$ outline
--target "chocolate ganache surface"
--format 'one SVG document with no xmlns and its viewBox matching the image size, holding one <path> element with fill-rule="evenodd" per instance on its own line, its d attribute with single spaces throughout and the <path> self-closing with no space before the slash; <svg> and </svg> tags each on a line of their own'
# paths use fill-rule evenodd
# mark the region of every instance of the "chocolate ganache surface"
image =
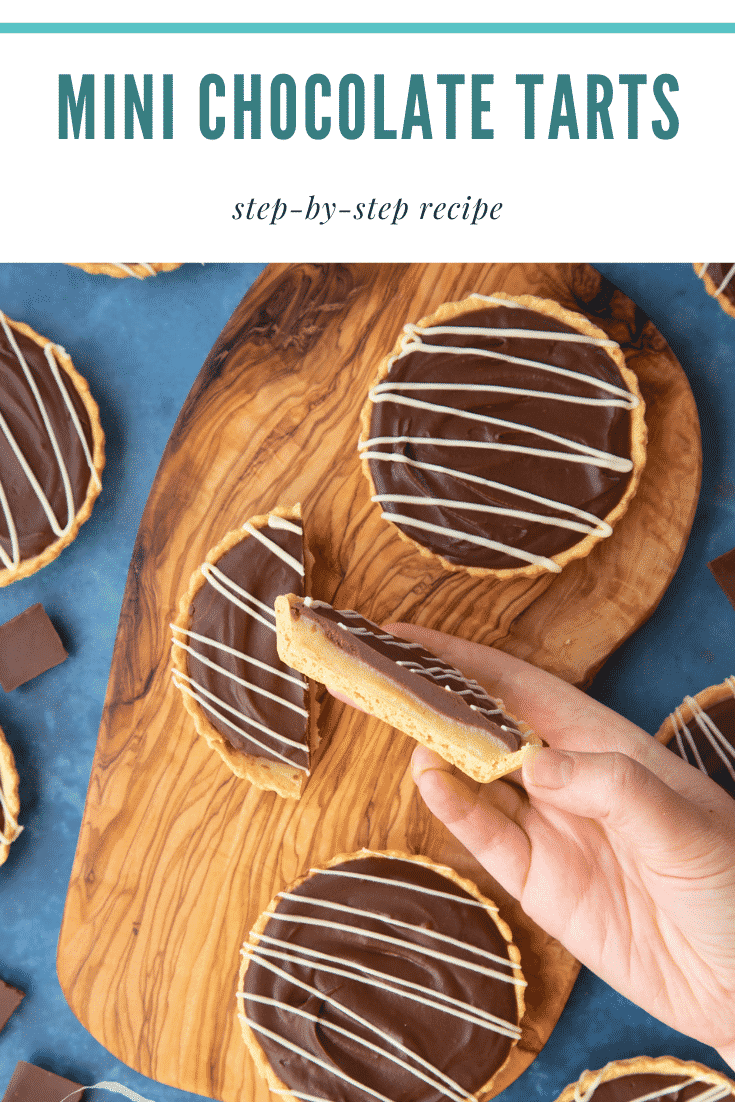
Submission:
<svg viewBox="0 0 735 1102">
<path fill-rule="evenodd" d="M 448 877 L 416 861 L 373 855 L 341 863 L 310 876 L 293 890 L 280 893 L 277 905 L 249 952 L 241 997 L 242 1014 L 278 1078 L 296 1095 L 339 1102 L 363 1102 L 369 1097 L 399 1102 L 438 1102 L 447 1098 L 460 1102 L 486 1084 L 505 1061 L 520 1033 L 518 993 L 525 983 L 509 958 L 509 945 L 486 907 Z"/>
<path fill-rule="evenodd" d="M 702 1102 L 716 1102 L 721 1099 L 731 1097 L 731 1092 L 727 1084 L 716 1084 L 694 1079 L 688 1075 L 665 1075 L 654 1073 L 642 1072 L 623 1075 L 600 1084 L 592 1089 L 583 1091 L 578 1089 L 574 1097 L 576 1102 L 644 1102 L 693 1102 L 698 1099 Z"/>
<path fill-rule="evenodd" d="M 684 759 L 704 772 L 735 798 L 735 678 L 731 677 L 725 682 L 731 690 L 731 695 L 702 709 L 694 698 L 686 697 L 685 702 L 693 711 L 692 719 L 685 723 L 679 708 L 672 715 L 675 736 L 668 741 L 668 747 Z"/>
<path fill-rule="evenodd" d="M 523 741 L 521 732 L 514 721 L 480 685 L 418 644 L 400 639 L 352 610 L 337 610 L 327 603 L 307 598 L 303 606 L 294 606 L 293 614 L 315 622 L 331 642 L 344 652 L 369 663 L 372 667 L 452 721 L 481 728 L 495 741 L 515 752 Z"/>
<path fill-rule="evenodd" d="M 242 538 L 213 563 L 205 562 L 201 569 L 205 578 L 192 603 L 188 630 L 175 626 L 174 646 L 186 649 L 188 674 L 176 673 L 178 687 L 194 696 L 212 725 L 234 749 L 266 760 L 287 762 L 308 773 L 309 756 L 307 682 L 277 657 L 274 601 L 279 594 L 296 591 L 303 593 L 303 535 L 301 521 L 272 515 L 262 529 L 246 523 Z"/>
<path fill-rule="evenodd" d="M 630 410 L 638 404 L 606 349 L 616 343 L 582 335 L 556 317 L 490 298 L 487 305 L 428 327 L 406 326 L 403 350 L 394 357 L 388 373 L 369 393 L 372 404 L 368 436 L 359 442 L 363 458 L 369 460 L 376 501 L 405 534 L 452 564 L 496 569 L 517 568 L 534 561 L 558 571 L 550 557 L 571 548 L 590 533 L 611 534 L 604 520 L 623 497 L 632 473 Z"/>
<path fill-rule="evenodd" d="M 735 263 L 705 263 L 699 272 L 700 279 L 704 277 L 705 271 L 714 285 L 714 296 L 721 295 L 731 304 L 735 306 Z"/>
<path fill-rule="evenodd" d="M 69 530 L 86 497 L 91 480 L 100 482 L 92 462 L 94 447 L 93 432 L 86 407 L 73 382 L 60 366 L 51 341 L 44 348 L 23 333 L 12 327 L 0 312 L 0 507 L 0 567 L 10 568 L 37 556 Z"/>
</svg>

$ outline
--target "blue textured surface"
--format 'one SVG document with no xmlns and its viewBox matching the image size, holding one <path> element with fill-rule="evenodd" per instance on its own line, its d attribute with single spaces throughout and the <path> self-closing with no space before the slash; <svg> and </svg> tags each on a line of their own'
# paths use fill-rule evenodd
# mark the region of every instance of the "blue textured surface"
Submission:
<svg viewBox="0 0 735 1102">
<path fill-rule="evenodd" d="M 66 347 L 99 402 L 109 451 L 103 492 L 90 519 L 61 557 L 38 574 L 0 592 L 0 623 L 37 601 L 43 602 L 70 653 L 69 661 L 0 699 L 0 722 L 13 749 L 21 776 L 22 834 L 0 872 L 0 976 L 28 993 L 0 1037 L 0 1093 L 20 1058 L 83 1083 L 115 1079 L 156 1102 L 182 1102 L 191 1096 L 148 1080 L 118 1062 L 84 1030 L 65 1003 L 55 973 L 56 942 L 83 809 L 131 550 L 151 483 L 175 418 L 215 338 L 262 266 L 256 265 L 191 265 L 143 282 L 95 277 L 62 265 L 0 265 L 0 308 Z M 681 361 L 694 391 L 702 425 L 704 460 L 702 492 L 690 542 L 675 579 L 654 615 L 607 663 L 592 686 L 592 694 L 652 732 L 687 692 L 694 692 L 733 673 L 732 644 L 735 614 L 705 567 L 708 560 L 735 546 L 735 324 L 705 292 L 690 265 L 597 265 L 650 315 Z M 584 1069 L 640 1053 L 677 1055 L 727 1070 L 714 1052 L 661 1025 L 583 970 L 557 1028 L 530 1070 L 503 1094 L 504 1102 L 549 1102 Z"/>
</svg>

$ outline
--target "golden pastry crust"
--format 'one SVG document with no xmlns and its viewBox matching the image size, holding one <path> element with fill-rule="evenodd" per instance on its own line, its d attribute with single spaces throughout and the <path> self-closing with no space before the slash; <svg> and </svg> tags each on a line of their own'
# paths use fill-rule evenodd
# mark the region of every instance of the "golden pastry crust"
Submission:
<svg viewBox="0 0 735 1102">
<path fill-rule="evenodd" d="M 458 724 L 439 714 L 418 697 L 409 693 L 358 658 L 345 652 L 330 641 L 314 622 L 294 615 L 292 610 L 304 602 L 290 594 L 276 599 L 276 619 L 279 655 L 284 661 L 309 677 L 348 697 L 367 712 L 412 737 L 479 782 L 489 782 L 520 768 L 530 747 L 541 745 L 541 740 L 526 724 L 512 716 L 497 697 L 492 697 L 519 729 L 527 742 L 518 750 L 513 752 L 489 744 L 488 736 L 480 730 Z"/>
<path fill-rule="evenodd" d="M 393 850 L 377 851 L 364 848 L 360 851 L 338 855 L 323 864 L 314 867 L 287 887 L 289 891 L 293 891 L 308 879 L 322 871 L 345 862 L 370 857 L 385 857 L 401 859 L 422 865 L 445 877 L 484 905 L 489 916 L 506 942 L 509 959 L 512 963 L 514 974 L 518 979 L 523 979 L 520 952 L 514 943 L 512 930 L 500 916 L 496 905 L 481 893 L 473 883 L 446 866 L 438 864 L 421 855 L 413 855 Z M 259 1073 L 266 1081 L 270 1090 L 277 1093 L 288 1102 L 298 1102 L 297 1098 L 278 1077 L 273 1070 L 254 1033 L 248 1025 L 241 1011 L 245 978 L 253 947 L 257 946 L 260 936 L 264 931 L 271 915 L 277 908 L 279 900 L 277 895 L 257 919 L 242 948 L 237 992 L 238 1012 L 243 1038 Z M 511 1054 L 475 1094 L 467 1098 L 482 1099 L 491 1089 L 494 1081 L 507 1065 Z M 524 984 L 517 984 L 514 988 L 516 995 L 518 1018 L 520 1024 L 525 1012 Z"/>
<path fill-rule="evenodd" d="M 0 806 L 0 866 L 4 863 L 8 856 L 11 843 L 16 839 L 23 829 L 18 823 L 18 816 L 20 811 L 19 790 L 19 779 L 12 751 L 6 740 L 3 732 L 0 727 L 0 790 L 4 802 Z"/>
<path fill-rule="evenodd" d="M 580 1098 L 588 1102 L 594 1102 L 594 1093 L 589 1093 L 593 1086 L 628 1075 L 637 1074 L 683 1075 L 713 1085 L 721 1086 L 728 1085 L 731 1089 L 731 1094 L 735 1096 L 735 1083 L 723 1075 L 693 1061 L 682 1061 L 677 1058 L 668 1056 L 656 1057 L 639 1056 L 629 1059 L 609 1062 L 604 1068 L 597 1071 L 585 1070 L 578 1081 L 567 1086 L 554 1102 L 577 1102 Z"/>
<path fill-rule="evenodd" d="M 132 277 L 138 279 L 144 279 L 162 272 L 170 271 L 182 266 L 182 262 L 175 263 L 133 263 L 129 264 L 115 263 L 69 263 L 69 266 L 77 267 L 90 274 L 102 274 L 117 278 L 125 278 Z"/>
<path fill-rule="evenodd" d="M 701 273 L 704 266 L 703 262 L 701 263 L 694 263 L 693 267 L 697 276 L 701 279 L 708 294 L 716 300 L 724 311 L 730 316 L 735 318 L 735 305 L 724 294 L 716 295 L 717 288 L 708 271 L 705 271 L 703 276 Z"/>
<path fill-rule="evenodd" d="M 714 705 L 735 695 L 733 688 L 735 677 L 731 677 L 721 683 L 705 688 L 691 698 L 705 711 Z M 674 737 L 676 730 L 674 715 L 670 714 L 666 718 L 655 736 L 660 742 L 667 746 Z M 688 724 L 694 717 L 694 710 L 685 700 L 678 706 L 684 723 Z"/>
<path fill-rule="evenodd" d="M 91 452 L 94 474 L 90 473 L 90 479 L 86 495 L 68 531 L 48 545 L 40 554 L 20 561 L 15 567 L 0 567 L 0 587 L 31 575 L 58 557 L 62 550 L 75 539 L 81 525 L 90 517 L 94 503 L 102 490 L 101 474 L 105 464 L 105 437 L 100 423 L 98 406 L 91 394 L 87 381 L 75 368 L 67 351 L 37 333 L 24 323 L 18 322 L 0 313 L 0 315 L 11 329 L 35 342 L 42 349 L 50 348 L 56 363 L 72 384 L 82 400 L 89 419 L 93 437 Z"/>
<path fill-rule="evenodd" d="M 197 731 L 236 776 L 250 781 L 258 787 L 276 792 L 285 798 L 299 798 L 309 776 L 304 771 L 276 761 L 271 761 L 234 749 L 208 719 L 207 715 L 196 700 L 182 689 L 179 681 L 174 675 L 174 682 L 180 690 L 185 708 L 192 718 Z M 181 599 L 177 617 L 172 625 L 175 640 L 181 630 L 189 630 L 193 602 L 206 580 L 200 567 L 191 576 L 188 589 Z M 242 527 L 230 532 L 206 555 L 205 562 L 213 565 L 226 553 L 244 540 L 252 537 Z M 276 507 L 271 512 L 250 518 L 249 523 L 255 528 L 266 527 L 271 516 L 301 521 L 301 509 L 299 504 L 293 507 Z M 317 725 L 318 708 L 316 704 L 314 686 L 309 684 L 309 749 L 312 754 L 318 742 Z M 186 650 L 172 645 L 172 666 L 175 674 L 188 675 Z M 310 586 L 311 556 L 305 548 L 305 587 Z"/>
<path fill-rule="evenodd" d="M 628 368 L 622 350 L 617 346 L 606 350 L 615 363 L 628 389 L 638 400 L 637 406 L 631 411 L 630 456 L 633 466 L 626 489 L 620 501 L 603 520 L 612 527 L 625 513 L 636 492 L 646 460 L 647 430 L 644 418 L 645 406 L 635 374 Z M 569 310 L 554 301 L 527 295 L 512 295 L 502 292 L 492 292 L 491 296 L 552 317 L 589 337 L 608 340 L 607 335 L 584 316 Z M 399 525 L 393 525 L 400 538 L 412 545 L 422 556 L 439 561 L 445 569 L 454 572 L 461 570 L 473 576 L 505 580 L 521 577 L 535 577 L 547 572 L 547 567 L 538 563 L 500 569 L 458 565 L 433 552 L 405 533 Z M 469 311 L 487 308 L 487 296 L 473 294 L 460 301 L 441 304 L 435 312 L 419 320 L 416 326 L 423 328 L 444 324 Z M 575 559 L 585 557 L 604 536 L 592 532 L 566 550 L 550 556 L 560 569 Z M 401 352 L 403 345 L 403 334 L 391 352 L 381 363 L 376 376 L 370 386 L 370 391 L 388 376 L 393 358 Z M 373 404 L 369 397 L 361 412 L 360 448 L 370 437 L 370 426 Z M 377 494 L 368 458 L 361 458 L 362 467 L 369 484 L 371 498 Z"/>
</svg>

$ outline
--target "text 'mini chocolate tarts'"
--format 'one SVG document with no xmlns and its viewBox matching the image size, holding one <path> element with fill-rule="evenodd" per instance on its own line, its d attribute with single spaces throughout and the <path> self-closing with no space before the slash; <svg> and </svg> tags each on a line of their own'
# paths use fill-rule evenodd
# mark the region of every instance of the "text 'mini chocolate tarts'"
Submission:
<svg viewBox="0 0 735 1102">
<path fill-rule="evenodd" d="M 519 768 L 528 747 L 541 741 L 529 728 L 506 712 L 503 703 L 489 696 L 477 681 L 468 678 L 418 644 L 399 639 L 352 610 L 336 610 L 325 602 L 288 595 L 276 599 L 277 644 L 282 659 L 310 677 L 346 695 L 364 710 L 421 742 L 476 780 L 486 782 Z"/>
<path fill-rule="evenodd" d="M 663 723 L 656 737 L 680 757 L 709 776 L 735 799 L 735 676 L 730 676 L 720 684 L 708 687 L 692 697 L 688 696 Z"/>
<path fill-rule="evenodd" d="M 374 502 L 381 507 L 381 515 L 423 554 L 437 557 L 445 568 L 501 579 L 560 571 L 567 562 L 586 555 L 598 541 L 609 537 L 635 493 L 645 461 L 646 434 L 641 393 L 618 344 L 587 319 L 553 302 L 526 295 L 513 298 L 500 293 L 445 304 L 416 324 L 408 324 L 392 353 L 382 362 L 362 413 L 359 450 Z"/>
<path fill-rule="evenodd" d="M 308 588 L 311 560 L 304 546 L 300 506 L 254 517 L 241 528 L 228 534 L 206 557 L 204 564 L 193 573 L 188 591 L 183 595 L 173 631 L 172 652 L 174 681 L 199 732 L 236 775 L 287 797 L 299 797 L 309 773 L 310 755 L 316 741 L 316 716 L 312 688 L 298 673 L 280 660 L 277 652 L 274 601 L 280 593 Z"/>
<path fill-rule="evenodd" d="M 719 1102 L 723 1099 L 735 1097 L 735 1084 L 721 1074 L 693 1061 L 684 1061 L 668 1056 L 655 1058 L 641 1056 L 630 1059 L 611 1062 L 599 1071 L 585 1071 L 577 1082 L 566 1087 L 555 1102 Z"/>
<path fill-rule="evenodd" d="M 735 263 L 694 263 L 695 271 L 704 284 L 706 290 L 709 295 L 715 298 L 725 312 L 735 318 Z"/>
<path fill-rule="evenodd" d="M 0 587 L 30 575 L 52 561 L 75 537 L 81 525 L 89 516 L 101 488 L 101 472 L 104 466 L 104 437 L 99 420 L 98 409 L 85 380 L 78 374 L 64 349 L 34 332 L 29 326 L 11 320 L 0 312 Z"/>
<path fill-rule="evenodd" d="M 19 792 L 19 780 L 12 751 L 6 740 L 2 729 L 0 729 L 0 865 L 4 863 L 8 856 L 11 843 L 16 839 L 23 829 L 18 822 L 18 816 L 20 811 Z"/>
<path fill-rule="evenodd" d="M 465 1102 L 486 1094 L 520 1037 L 524 1003 L 520 955 L 508 927 L 492 904 L 468 881 L 420 856 L 364 851 L 336 857 L 325 868 L 313 869 L 287 891 L 280 892 L 261 916 L 243 947 L 238 999 L 243 1036 L 271 1091 L 289 1099 L 316 1099 L 334 1102 L 447 1102 Z"/>
</svg>

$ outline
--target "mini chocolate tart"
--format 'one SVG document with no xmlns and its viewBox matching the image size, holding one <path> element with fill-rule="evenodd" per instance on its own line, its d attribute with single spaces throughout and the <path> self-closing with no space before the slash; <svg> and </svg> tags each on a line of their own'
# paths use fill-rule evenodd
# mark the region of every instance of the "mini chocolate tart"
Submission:
<svg viewBox="0 0 735 1102">
<path fill-rule="evenodd" d="M 360 1102 L 370 1097 L 392 1102 L 461 1102 L 487 1093 L 520 1037 L 524 1003 L 520 955 L 508 926 L 472 883 L 423 857 L 364 850 L 339 856 L 278 894 L 257 922 L 243 948 L 238 991 L 239 1013 L 244 1039 L 270 1089 L 290 1100 L 308 1098 Z"/>
<path fill-rule="evenodd" d="M 707 293 L 716 299 L 724 311 L 731 316 L 735 318 L 735 263 L 695 263 L 693 266 L 695 271 L 704 284 Z"/>
<path fill-rule="evenodd" d="M 352 610 L 336 610 L 324 602 L 287 595 L 276 599 L 276 617 L 279 653 L 283 660 L 310 677 L 349 697 L 366 711 L 429 747 L 474 779 L 485 783 L 519 768 L 529 746 L 541 744 L 539 739 L 527 726 L 507 713 L 502 702 L 489 696 L 479 684 L 417 644 L 402 640 Z"/>
<path fill-rule="evenodd" d="M 641 1056 L 630 1059 L 611 1062 L 599 1071 L 585 1071 L 577 1082 L 566 1087 L 555 1102 L 645 1102 L 715 1102 L 735 1095 L 735 1084 L 723 1075 L 693 1061 L 684 1061 L 668 1056 L 656 1058 Z"/>
<path fill-rule="evenodd" d="M 735 799 L 735 676 L 730 676 L 723 683 L 711 686 L 697 693 L 695 697 L 688 696 L 663 723 L 656 737 L 677 755 L 709 776 Z"/>
<path fill-rule="evenodd" d="M 117 278 L 126 278 L 131 277 L 141 280 L 158 274 L 176 269 L 181 266 L 181 262 L 175 263 L 153 263 L 132 262 L 128 263 L 72 263 L 68 265 L 79 268 L 90 274 L 102 274 Z"/>
<path fill-rule="evenodd" d="M 476 295 L 440 306 L 435 313 L 407 326 L 392 353 L 382 362 L 362 413 L 359 449 L 372 496 L 383 517 L 423 554 L 437 557 L 445 568 L 504 579 L 560 571 L 567 562 L 586 555 L 597 542 L 608 537 L 634 496 L 645 461 L 646 434 L 642 400 L 634 374 L 627 367 L 620 347 L 584 317 L 549 301 L 526 295 L 513 298 L 499 292 L 491 296 Z"/>
<path fill-rule="evenodd" d="M 253 517 L 242 528 L 228 534 L 207 556 L 201 567 L 193 574 L 187 593 L 183 596 L 173 629 L 172 652 L 174 681 L 199 732 L 236 775 L 287 797 L 299 797 L 309 773 L 311 750 L 316 746 L 316 709 L 312 687 L 277 656 L 274 599 L 296 586 L 302 593 L 310 578 L 311 558 L 304 546 L 300 506 Z"/>
<path fill-rule="evenodd" d="M 23 829 L 18 822 L 18 817 L 20 809 L 19 794 L 19 780 L 12 751 L 6 740 L 2 729 L 0 729 L 0 865 L 4 863 L 8 856 L 11 843 L 19 836 Z"/>
<path fill-rule="evenodd" d="M 0 587 L 30 575 L 52 561 L 75 537 L 81 525 L 89 516 L 101 488 L 101 472 L 104 466 L 104 437 L 99 421 L 98 409 L 85 380 L 78 374 L 65 350 L 0 312 Z"/>
</svg>

